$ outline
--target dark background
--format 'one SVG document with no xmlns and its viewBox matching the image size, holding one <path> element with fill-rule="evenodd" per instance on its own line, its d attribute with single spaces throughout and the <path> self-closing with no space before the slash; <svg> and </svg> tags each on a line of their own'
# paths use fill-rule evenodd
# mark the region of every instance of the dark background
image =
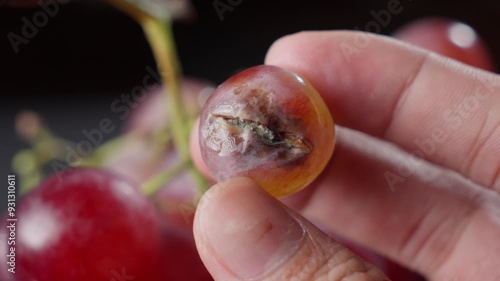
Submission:
<svg viewBox="0 0 500 281">
<path fill-rule="evenodd" d="M 20 34 L 23 25 L 22 18 L 26 16 L 30 20 L 39 9 L 19 9 L 0 7 L 0 164 L 0 177 L 5 177 L 10 171 L 10 159 L 16 151 L 26 146 L 14 133 L 14 115 L 22 109 L 32 109 L 43 115 L 49 125 L 58 135 L 77 141 L 82 138 L 81 130 L 96 128 L 103 117 L 110 117 L 119 127 L 122 123 L 110 108 L 112 101 L 141 83 L 146 66 L 155 66 L 151 53 L 140 28 L 126 16 L 103 3 L 83 1 L 74 1 L 60 7 L 59 13 L 48 21 L 28 43 L 19 46 L 20 52 L 16 55 L 6 35 L 12 32 Z M 262 63 L 267 50 L 273 41 L 284 35 L 304 30 L 352 29 L 358 27 L 363 30 L 365 25 L 374 19 L 369 11 L 387 9 L 388 0 L 301 1 L 279 0 L 244 0 L 230 12 L 226 12 L 222 23 L 214 8 L 212 0 L 192 1 L 198 16 L 190 22 L 177 22 L 174 27 L 175 36 L 185 75 L 204 78 L 219 83 L 237 70 Z M 381 34 L 390 34 L 403 24 L 422 17 L 439 16 L 462 20 L 474 27 L 490 46 L 497 64 L 500 65 L 500 38 L 498 34 L 500 7 L 498 0 L 459 1 L 401 0 L 403 11 L 397 15 L 393 15 L 389 25 L 381 29 Z M 0 189 L 8 187 L 4 179 Z M 0 206 L 4 206 L 5 199 L 1 198 Z"/>
</svg>

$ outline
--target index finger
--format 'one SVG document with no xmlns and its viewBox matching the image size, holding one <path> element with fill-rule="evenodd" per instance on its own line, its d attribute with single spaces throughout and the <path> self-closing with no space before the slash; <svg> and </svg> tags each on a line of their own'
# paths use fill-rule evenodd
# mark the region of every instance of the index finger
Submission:
<svg viewBox="0 0 500 281">
<path fill-rule="evenodd" d="M 416 156 L 447 167 L 461 173 L 479 183 L 500 190 L 500 141 L 500 111 L 499 78 L 495 75 L 425 51 L 385 37 L 358 32 L 303 32 L 279 39 L 268 52 L 266 63 L 288 68 L 306 77 L 322 95 L 337 123 L 387 140 L 400 146 Z"/>
</svg>

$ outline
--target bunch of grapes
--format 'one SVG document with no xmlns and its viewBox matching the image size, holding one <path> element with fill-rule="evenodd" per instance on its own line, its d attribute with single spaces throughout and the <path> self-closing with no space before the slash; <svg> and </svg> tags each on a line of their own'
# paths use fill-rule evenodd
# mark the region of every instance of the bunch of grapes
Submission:
<svg viewBox="0 0 500 281">
<path fill-rule="evenodd" d="M 17 153 L 13 160 L 13 167 L 20 179 L 22 197 L 17 209 L 16 244 L 7 245 L 8 228 L 2 226 L 0 233 L 2 240 L 0 260 L 2 266 L 0 281 L 88 281 L 133 280 L 138 281 L 213 280 L 200 259 L 195 246 L 192 230 L 192 221 L 197 201 L 209 183 L 196 171 L 189 158 L 188 149 L 189 128 L 201 110 L 204 100 L 213 89 L 212 84 L 201 80 L 180 78 L 170 27 L 170 20 L 189 13 L 188 1 L 132 1 L 119 0 L 108 2 L 134 18 L 143 28 L 157 60 L 164 86 L 153 89 L 128 118 L 122 135 L 99 146 L 82 159 L 69 163 L 69 167 L 46 177 L 44 172 L 57 160 L 65 161 L 67 147 L 76 148 L 74 143 L 55 136 L 35 112 L 20 112 L 16 122 L 17 132 L 33 146 Z M 14 0 L 3 3 L 15 7 L 35 7 L 39 1 Z M 6 270 L 11 247 L 15 250 L 15 266 L 11 272 Z"/>
<path fill-rule="evenodd" d="M 185 161 L 180 159 L 179 153 L 167 138 L 163 141 L 163 130 L 168 124 L 167 111 L 155 106 L 165 104 L 163 90 L 158 87 L 127 121 L 125 134 L 96 150 L 98 161 L 92 155 L 72 167 L 54 174 L 34 186 L 24 185 L 25 193 L 19 205 L 17 214 L 16 261 L 15 275 L 2 269 L 1 280 L 15 281 L 36 280 L 42 281 L 73 280 L 142 280 L 146 281 L 191 280 L 212 280 L 197 253 L 192 232 L 192 223 L 198 194 L 195 181 L 186 169 Z M 39 117 L 29 111 L 19 115 L 18 122 L 24 129 L 38 131 L 32 134 L 35 143 L 31 155 L 37 155 L 36 148 L 40 145 L 45 148 L 44 142 L 48 142 L 56 148 L 47 150 L 56 158 L 63 141 L 52 136 L 48 137 Z M 201 96 L 212 88 L 208 83 L 194 80 L 184 80 L 182 84 L 187 103 L 200 110 L 200 106 L 191 99 Z M 27 159 L 26 151 L 22 151 L 14 159 L 15 166 Z M 2 264 L 6 265 L 7 247 L 0 247 Z M 7 236 L 6 228 L 2 227 L 0 236 Z M 33 182 L 21 178 L 23 184 Z M 154 110 L 153 116 L 147 114 Z"/>
<path fill-rule="evenodd" d="M 104 144 L 83 160 L 73 163 L 73 167 L 54 174 L 41 181 L 43 166 L 61 156 L 62 147 L 72 144 L 56 137 L 44 126 L 40 117 L 33 113 L 23 113 L 18 119 L 18 132 L 33 144 L 33 148 L 19 153 L 14 159 L 14 167 L 22 178 L 24 195 L 17 212 L 16 275 L 1 271 L 0 278 L 6 281 L 107 281 L 132 280 L 137 281 L 212 280 L 197 253 L 192 233 L 192 220 L 198 200 L 210 183 L 195 169 L 189 154 L 189 132 L 200 114 L 199 130 L 201 155 L 217 181 L 243 175 L 255 179 L 272 195 L 279 197 L 290 194 L 308 185 L 319 175 L 331 157 L 334 147 L 334 123 L 328 110 L 320 96 L 308 82 L 295 73 L 273 66 L 258 66 L 238 73 L 215 90 L 210 82 L 180 77 L 168 21 L 188 8 L 185 1 L 163 1 L 165 14 L 158 13 L 147 0 L 139 1 L 112 0 L 112 4 L 135 18 L 143 27 L 163 75 L 164 86 L 154 89 L 129 118 L 123 135 Z M 413 275 L 402 268 L 366 250 L 344 241 L 349 246 L 365 258 L 381 267 L 396 280 L 411 280 Z M 1 244 L 0 263 L 5 266 L 8 248 Z M 31 1 L 12 1 L 12 5 L 36 5 Z M 7 230 L 3 226 L 0 235 L 2 241 L 7 241 Z M 408 41 L 414 40 L 410 31 L 402 31 L 399 36 L 408 36 Z M 464 52 L 464 59 L 478 54 Z"/>
</svg>

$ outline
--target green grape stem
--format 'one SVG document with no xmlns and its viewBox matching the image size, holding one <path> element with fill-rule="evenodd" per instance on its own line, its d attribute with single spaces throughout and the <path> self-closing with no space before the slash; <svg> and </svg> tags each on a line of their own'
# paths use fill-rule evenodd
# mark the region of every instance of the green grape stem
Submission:
<svg viewBox="0 0 500 281">
<path fill-rule="evenodd" d="M 184 170 L 189 170 L 198 186 L 198 198 L 205 192 L 208 186 L 207 181 L 194 165 L 190 157 L 189 136 L 193 123 L 184 106 L 181 99 L 179 82 L 180 74 L 180 65 L 178 61 L 172 31 L 170 19 L 160 19 L 148 14 L 124 0 L 107 0 L 110 4 L 129 15 L 141 25 L 152 50 L 159 67 L 162 80 L 168 87 L 164 87 L 167 98 L 167 105 L 170 113 L 168 131 L 155 135 L 153 141 L 156 149 L 159 153 L 163 145 L 168 146 L 171 138 L 175 147 L 179 153 L 179 162 L 165 171 L 161 172 L 142 185 L 145 195 L 153 195 L 163 186 Z M 42 177 L 42 166 L 52 159 L 63 158 L 63 147 L 71 144 L 70 142 L 57 138 L 47 129 L 42 126 L 31 143 L 33 148 L 20 151 L 13 159 L 13 168 L 21 177 L 23 184 L 22 193 L 27 192 L 37 185 Z M 100 166 L 103 159 L 128 139 L 136 136 L 132 132 L 111 140 L 101 145 L 89 156 L 73 164 L 73 166 Z"/>
<path fill-rule="evenodd" d="M 171 23 L 171 19 L 159 19 L 147 14 L 123 0 L 109 0 L 111 4 L 128 14 L 138 22 L 142 27 L 149 43 L 159 68 L 162 80 L 167 86 L 165 92 L 167 99 L 170 116 L 173 143 L 179 152 L 181 164 L 187 161 L 188 165 L 182 165 L 188 168 L 197 183 L 198 191 L 199 195 L 203 194 L 206 190 L 208 186 L 205 179 L 193 164 L 190 158 L 189 140 L 189 136 L 192 123 L 190 121 L 181 99 L 179 81 L 181 71 L 175 46 Z"/>
<path fill-rule="evenodd" d="M 165 171 L 158 174 L 142 184 L 141 188 L 143 193 L 147 196 L 154 196 L 164 185 L 172 180 L 183 171 L 187 168 L 188 162 L 183 161 L 170 168 Z"/>
<path fill-rule="evenodd" d="M 170 22 L 165 22 L 152 18 L 146 18 L 141 24 L 145 32 L 147 38 L 151 45 L 154 54 L 160 69 L 162 80 L 166 82 L 165 93 L 166 94 L 169 108 L 174 144 L 179 151 L 183 160 L 189 159 L 189 147 L 188 143 L 189 133 L 187 126 L 187 117 L 180 97 L 179 78 L 179 65 L 176 59 L 176 52 L 173 43 L 173 37 Z"/>
</svg>

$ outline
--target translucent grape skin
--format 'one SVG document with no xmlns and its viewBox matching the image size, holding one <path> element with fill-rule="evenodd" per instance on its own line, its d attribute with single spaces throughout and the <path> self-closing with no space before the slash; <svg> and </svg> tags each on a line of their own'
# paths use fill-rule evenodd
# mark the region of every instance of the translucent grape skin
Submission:
<svg viewBox="0 0 500 281">
<path fill-rule="evenodd" d="M 20 204 L 18 213 L 17 248 L 18 266 L 16 275 L 18 281 L 86 281 L 90 280 L 105 281 L 133 276 L 135 281 L 151 281 L 158 275 L 158 265 L 162 240 L 161 226 L 155 209 L 139 191 L 127 182 L 107 172 L 88 168 L 77 168 L 50 177 L 33 191 L 24 197 Z"/>
<path fill-rule="evenodd" d="M 275 66 L 261 65 L 239 72 L 220 85 L 209 98 L 204 106 L 200 120 L 199 134 L 200 138 L 199 143 L 203 159 L 216 180 L 220 181 L 236 176 L 247 176 L 255 180 L 273 196 L 280 197 L 290 194 L 303 188 L 314 180 L 321 172 L 329 161 L 334 149 L 334 124 L 328 108 L 315 89 L 304 79 L 295 73 Z"/>
</svg>

